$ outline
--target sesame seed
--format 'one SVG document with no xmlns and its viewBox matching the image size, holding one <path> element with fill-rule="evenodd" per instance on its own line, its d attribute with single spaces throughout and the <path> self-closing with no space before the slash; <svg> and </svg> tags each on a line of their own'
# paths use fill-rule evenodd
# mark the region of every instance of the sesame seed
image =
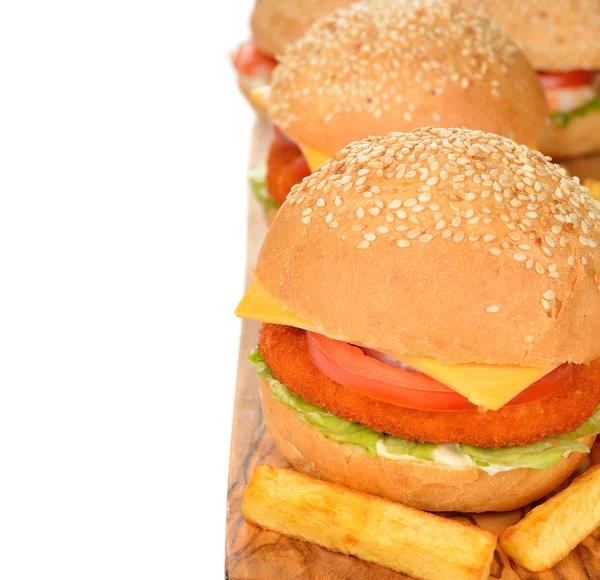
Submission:
<svg viewBox="0 0 600 580">
<path fill-rule="evenodd" d="M 423 243 L 426 243 L 432 240 L 433 239 L 433 235 L 429 233 L 427 233 L 419 237 L 419 241 Z"/>
<path fill-rule="evenodd" d="M 307 217 L 303 217 L 301 220 L 303 224 L 309 224 L 311 221 L 311 217 L 309 216 L 305 216 Z"/>
<path fill-rule="evenodd" d="M 365 216 L 365 212 L 364 208 L 360 207 L 358 207 L 355 214 L 357 218 L 362 218 Z"/>
<path fill-rule="evenodd" d="M 302 213 L 303 216 L 307 216 L 311 214 L 312 212 L 312 208 L 306 208 Z"/>
<path fill-rule="evenodd" d="M 412 239 L 417 238 L 420 234 L 421 236 L 421 230 L 417 229 L 415 229 L 408 231 L 407 234 L 406 233 L 408 239 Z"/>
<path fill-rule="evenodd" d="M 549 301 L 543 298 L 541 299 L 541 303 L 544 309 L 547 310 L 551 310 L 551 305 Z"/>
<path fill-rule="evenodd" d="M 365 249 L 369 248 L 370 244 L 370 242 L 366 240 L 362 240 L 357 244 L 357 248 L 361 249 Z"/>
<path fill-rule="evenodd" d="M 376 216 L 380 214 L 380 209 L 377 207 L 373 207 L 368 209 L 368 213 L 372 216 Z"/>
<path fill-rule="evenodd" d="M 319 198 L 316 203 L 317 207 L 324 207 L 325 205 L 325 200 L 323 198 Z"/>
<path fill-rule="evenodd" d="M 402 204 L 401 200 L 395 199 L 388 203 L 387 207 L 390 209 L 396 209 L 400 208 Z"/>
<path fill-rule="evenodd" d="M 382 234 L 386 234 L 389 232 L 389 228 L 388 228 L 384 226 L 378 226 L 376 229 L 378 233 Z"/>
<path fill-rule="evenodd" d="M 495 240 L 497 236 L 494 234 L 485 234 L 483 237 L 483 241 L 487 243 L 491 242 Z"/>
<path fill-rule="evenodd" d="M 465 232 L 461 231 L 454 234 L 453 239 L 455 242 L 459 243 L 463 241 L 465 237 Z"/>
<path fill-rule="evenodd" d="M 500 310 L 500 306 L 495 304 L 493 305 L 491 305 L 486 308 L 486 312 L 491 313 L 498 313 Z"/>
<path fill-rule="evenodd" d="M 555 299 L 556 296 L 554 291 L 552 290 L 548 290 L 542 294 L 545 299 L 550 301 Z"/>
<path fill-rule="evenodd" d="M 519 262 L 526 261 L 527 259 L 527 257 L 523 254 L 518 252 L 514 254 L 513 255 L 514 260 L 518 261 Z"/>
<path fill-rule="evenodd" d="M 488 252 L 493 255 L 495 256 L 499 256 L 501 255 L 501 251 L 499 248 L 495 247 L 491 246 L 493 247 L 488 247 Z"/>
<path fill-rule="evenodd" d="M 402 239 L 397 241 L 397 245 L 398 247 L 405 248 L 410 246 L 410 242 L 408 240 Z"/>
<path fill-rule="evenodd" d="M 334 229 L 339 227 L 339 222 L 335 221 L 333 221 L 328 225 L 332 228 L 334 228 Z"/>
<path fill-rule="evenodd" d="M 369 232 L 363 235 L 363 236 L 365 240 L 371 241 L 375 241 L 376 237 L 375 233 Z"/>
</svg>

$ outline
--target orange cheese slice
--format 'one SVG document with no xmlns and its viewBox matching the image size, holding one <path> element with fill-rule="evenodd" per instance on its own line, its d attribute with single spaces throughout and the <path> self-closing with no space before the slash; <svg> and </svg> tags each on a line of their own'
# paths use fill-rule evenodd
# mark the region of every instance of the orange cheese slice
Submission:
<svg viewBox="0 0 600 580">
<path fill-rule="evenodd" d="M 328 161 L 331 155 L 321 152 L 301 143 L 298 144 L 298 145 L 307 161 L 307 162 L 312 173 L 313 172 L 327 161 Z"/>
</svg>

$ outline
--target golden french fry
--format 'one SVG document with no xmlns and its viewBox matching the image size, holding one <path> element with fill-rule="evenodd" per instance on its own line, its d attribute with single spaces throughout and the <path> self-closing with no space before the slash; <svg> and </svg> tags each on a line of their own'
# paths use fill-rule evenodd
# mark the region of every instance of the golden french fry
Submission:
<svg viewBox="0 0 600 580">
<path fill-rule="evenodd" d="M 562 559 L 595 529 L 600 525 L 600 466 L 596 466 L 574 480 L 570 486 L 531 511 L 519 522 L 507 528 L 500 534 L 499 543 L 504 552 L 520 565 L 531 571 L 540 571 L 549 569 Z"/>
<path fill-rule="evenodd" d="M 600 201 L 600 181 L 590 178 L 588 178 L 583 181 L 583 185 L 588 188 L 591 196 L 596 200 Z"/>
<path fill-rule="evenodd" d="M 494 533 L 368 495 L 337 485 L 321 481 L 289 469 L 277 468 L 262 464 L 256 467 L 245 490 L 242 505 L 242 512 L 246 522 L 289 536 L 320 545 L 330 550 L 352 555 L 367 561 L 425 580 L 467 580 L 488 578 L 497 538 Z"/>
</svg>

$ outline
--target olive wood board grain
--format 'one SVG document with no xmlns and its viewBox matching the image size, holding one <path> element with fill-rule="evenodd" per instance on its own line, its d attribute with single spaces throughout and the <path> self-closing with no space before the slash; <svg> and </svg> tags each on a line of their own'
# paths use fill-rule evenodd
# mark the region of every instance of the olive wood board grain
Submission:
<svg viewBox="0 0 600 580">
<path fill-rule="evenodd" d="M 225 576 L 229 580 L 251 579 L 256 580 L 320 579 L 335 580 L 408 579 L 408 576 L 347 556 L 331 552 L 321 547 L 290 538 L 246 524 L 240 512 L 243 491 L 255 466 L 263 462 L 277 466 L 290 466 L 278 452 L 265 427 L 259 400 L 259 381 L 254 369 L 244 358 L 256 345 L 260 324 L 244 320 L 242 327 L 231 441 L 227 506 Z M 600 528 L 578 546 L 571 554 L 551 570 L 540 573 L 531 573 L 514 563 L 498 548 L 495 554 L 490 578 L 506 580 L 600 580 Z M 267 227 L 261 207 L 250 193 L 247 252 L 247 283 Z M 499 532 L 505 527 L 518 521 L 532 506 L 501 514 L 443 514 L 448 517 L 478 525 L 483 528 Z M 251 168 L 265 159 L 271 127 L 258 121 L 253 130 L 251 152 L 249 162 Z"/>
</svg>

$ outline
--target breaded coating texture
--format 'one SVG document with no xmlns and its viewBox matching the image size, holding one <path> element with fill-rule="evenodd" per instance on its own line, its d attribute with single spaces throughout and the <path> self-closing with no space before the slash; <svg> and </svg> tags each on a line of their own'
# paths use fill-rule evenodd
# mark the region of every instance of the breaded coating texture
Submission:
<svg viewBox="0 0 600 580">
<path fill-rule="evenodd" d="M 377 431 L 409 440 L 436 443 L 461 443 L 492 448 L 527 444 L 555 435 L 562 434 L 575 430 L 589 418 L 600 403 L 600 359 L 588 365 L 575 365 L 571 379 L 566 385 L 547 398 L 520 406 L 504 407 L 496 411 L 429 411 L 408 409 L 365 396 L 328 378 L 315 366 L 308 352 L 305 331 L 292 327 L 264 324 L 260 333 L 259 350 L 276 378 L 307 401 L 351 422 L 358 422 Z"/>
</svg>

